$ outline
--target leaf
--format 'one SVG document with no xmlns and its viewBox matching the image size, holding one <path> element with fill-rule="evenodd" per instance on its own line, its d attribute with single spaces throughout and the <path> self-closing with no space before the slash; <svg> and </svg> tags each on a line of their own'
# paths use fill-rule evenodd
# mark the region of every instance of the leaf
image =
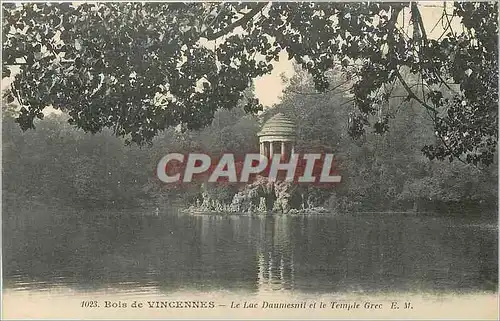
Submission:
<svg viewBox="0 0 500 321">
<path fill-rule="evenodd" d="M 10 93 L 6 96 L 6 99 L 7 103 L 13 103 L 15 99 L 13 95 Z"/>
<path fill-rule="evenodd" d="M 75 39 L 74 44 L 75 48 L 77 51 L 81 51 L 82 49 L 82 43 L 80 39 Z"/>
<path fill-rule="evenodd" d="M 2 78 L 6 78 L 11 76 L 11 70 L 7 67 L 3 66 L 2 71 Z"/>
</svg>

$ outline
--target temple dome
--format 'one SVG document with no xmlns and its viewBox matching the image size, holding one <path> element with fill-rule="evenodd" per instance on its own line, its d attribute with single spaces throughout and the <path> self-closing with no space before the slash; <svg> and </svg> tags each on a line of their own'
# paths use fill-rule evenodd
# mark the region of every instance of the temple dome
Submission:
<svg viewBox="0 0 500 321">
<path fill-rule="evenodd" d="M 261 130 L 257 135 L 264 141 L 266 137 L 271 138 L 276 138 L 272 140 L 282 138 L 289 140 L 295 138 L 296 134 L 296 126 L 294 122 L 289 118 L 282 113 L 278 113 L 267 121 L 263 126 Z"/>
</svg>

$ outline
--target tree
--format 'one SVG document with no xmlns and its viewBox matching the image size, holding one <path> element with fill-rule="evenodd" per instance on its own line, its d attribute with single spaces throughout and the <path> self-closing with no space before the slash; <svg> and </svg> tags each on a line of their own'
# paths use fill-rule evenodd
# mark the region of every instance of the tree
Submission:
<svg viewBox="0 0 500 321">
<path fill-rule="evenodd" d="M 332 72 L 327 80 L 339 89 L 320 94 L 313 92 L 312 77 L 308 77 L 303 70 L 297 68 L 294 76 L 290 80 L 281 102 L 273 108 L 269 109 L 269 113 L 283 112 L 292 117 L 299 128 L 295 146 L 297 150 L 327 150 L 335 154 L 335 166 L 342 177 L 342 182 L 330 189 L 309 187 L 309 192 L 324 192 L 317 195 L 319 202 L 341 211 L 378 210 L 405 210 L 413 207 L 420 210 L 431 209 L 444 204 L 450 210 L 454 206 L 463 210 L 479 206 L 496 207 L 497 183 L 498 174 L 496 165 L 481 171 L 472 164 L 431 161 L 421 152 L 421 146 L 434 143 L 440 139 L 433 135 L 432 117 L 423 109 L 417 107 L 417 101 L 405 101 L 403 94 L 405 90 L 401 84 L 393 89 L 395 96 L 403 96 L 400 102 L 395 98 L 382 105 L 383 109 L 368 119 L 371 123 L 379 121 L 384 114 L 391 117 L 391 130 L 380 136 L 375 128 L 366 131 L 360 140 L 354 140 L 346 134 L 346 128 L 350 122 L 353 101 L 343 89 L 345 81 L 340 73 Z M 404 113 L 396 112 L 403 108 L 407 111 Z"/>
<path fill-rule="evenodd" d="M 390 117 L 385 115 L 373 123 L 369 122 L 370 115 L 378 113 L 380 105 L 394 98 L 391 88 L 396 84 L 403 86 L 406 100 L 416 100 L 431 116 L 438 141 L 422 148 L 429 158 L 456 159 L 475 164 L 492 164 L 497 142 L 498 99 L 497 50 L 498 12 L 496 2 L 456 2 L 451 13 L 445 5 L 442 18 L 443 34 L 436 39 L 430 38 L 418 3 L 258 3 L 98 3 L 74 5 L 69 3 L 55 4 L 44 3 L 4 4 L 3 77 L 14 75 L 14 66 L 19 68 L 8 95 L 10 101 L 17 99 L 22 106 L 18 121 L 23 129 L 32 128 L 34 119 L 43 116 L 41 110 L 49 104 L 66 111 L 75 125 L 93 133 L 108 127 L 117 135 L 138 143 L 148 142 L 166 127 L 182 124 L 189 128 L 199 128 L 209 124 L 218 108 L 230 109 L 236 106 L 253 79 L 270 72 L 283 50 L 312 75 L 318 91 L 332 90 L 326 73 L 334 66 L 341 66 L 344 73 L 350 76 L 350 88 L 357 113 L 352 117 L 350 133 L 355 137 L 362 136 L 367 126 L 372 125 L 379 134 L 388 130 Z M 251 99 L 244 110 L 256 113 L 261 107 L 256 99 Z M 460 19 L 461 30 L 454 29 L 452 20 Z"/>
</svg>

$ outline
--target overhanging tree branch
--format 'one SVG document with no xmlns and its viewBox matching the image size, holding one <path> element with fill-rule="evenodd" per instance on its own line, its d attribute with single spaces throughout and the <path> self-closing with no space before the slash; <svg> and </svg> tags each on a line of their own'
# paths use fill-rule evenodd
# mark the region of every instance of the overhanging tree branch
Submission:
<svg viewBox="0 0 500 321">
<path fill-rule="evenodd" d="M 389 47 L 389 52 L 391 56 L 396 56 L 393 52 L 395 46 L 394 43 L 394 34 L 396 30 L 396 24 L 397 18 L 399 14 L 402 9 L 401 7 L 395 7 L 392 12 L 388 27 L 389 33 L 388 41 Z M 414 99 L 420 103 L 424 107 L 428 110 L 437 113 L 437 110 L 418 97 L 411 89 L 407 82 L 403 78 L 398 68 L 397 67 L 393 69 L 397 78 L 407 92 L 408 93 L 408 97 Z"/>
<path fill-rule="evenodd" d="M 396 77 L 397 77 L 399 81 L 407 92 L 408 93 L 408 97 L 414 99 L 420 103 L 426 109 L 435 113 L 439 113 L 436 109 L 429 105 L 416 95 L 411 89 L 400 73 L 399 70 L 395 70 Z"/>
<path fill-rule="evenodd" d="M 330 93 L 350 82 L 349 78 L 348 80 L 345 81 L 337 85 L 332 88 L 322 92 L 300 92 L 292 90 L 293 89 L 287 89 L 291 92 L 296 94 L 307 95 L 320 95 L 328 93 Z M 336 94 L 339 94 L 347 92 L 352 89 L 351 88 L 347 88 L 347 89 L 337 92 Z"/>
<path fill-rule="evenodd" d="M 214 40 L 233 31 L 234 29 L 247 23 L 261 11 L 264 7 L 269 4 L 266 2 L 258 2 L 256 6 L 241 18 L 228 25 L 228 26 L 218 31 L 213 33 L 209 33 L 205 32 L 202 36 L 210 40 Z"/>
<path fill-rule="evenodd" d="M 436 121 L 436 115 L 438 111 L 416 95 L 411 89 L 407 83 L 402 76 L 398 68 L 397 67 L 393 69 L 397 78 L 407 92 L 408 94 L 408 98 L 413 99 L 420 103 L 426 110 L 433 113 L 433 115 L 430 115 L 434 122 Z M 389 53 L 395 56 L 393 51 L 395 39 L 394 40 L 394 35 L 396 31 L 396 23 L 401 7 L 395 7 L 392 12 L 390 20 L 388 26 L 389 31 L 388 42 L 390 50 Z M 412 12 L 415 16 L 416 21 L 417 25 L 422 33 L 421 37 L 423 38 L 424 46 L 427 42 L 427 38 L 421 17 L 417 7 L 413 5 Z M 451 154 L 461 162 L 466 163 L 446 142 L 444 138 L 440 135 L 436 135 L 440 140 L 444 146 Z"/>
</svg>

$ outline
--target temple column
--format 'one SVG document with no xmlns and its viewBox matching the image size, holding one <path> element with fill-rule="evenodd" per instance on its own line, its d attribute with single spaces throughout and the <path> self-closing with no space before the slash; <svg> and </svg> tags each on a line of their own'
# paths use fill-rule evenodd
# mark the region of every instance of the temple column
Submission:
<svg viewBox="0 0 500 321">
<path fill-rule="evenodd" d="M 286 159 L 286 154 L 285 141 L 282 141 L 281 144 L 281 159 L 284 160 Z"/>
<path fill-rule="evenodd" d="M 259 145 L 260 151 L 260 155 L 265 155 L 265 151 L 264 144 L 262 141 Z"/>
<path fill-rule="evenodd" d="M 275 143 L 271 141 L 270 143 L 269 141 L 270 146 L 269 151 L 269 158 L 272 158 L 274 153 L 273 147 L 273 143 Z"/>
</svg>

